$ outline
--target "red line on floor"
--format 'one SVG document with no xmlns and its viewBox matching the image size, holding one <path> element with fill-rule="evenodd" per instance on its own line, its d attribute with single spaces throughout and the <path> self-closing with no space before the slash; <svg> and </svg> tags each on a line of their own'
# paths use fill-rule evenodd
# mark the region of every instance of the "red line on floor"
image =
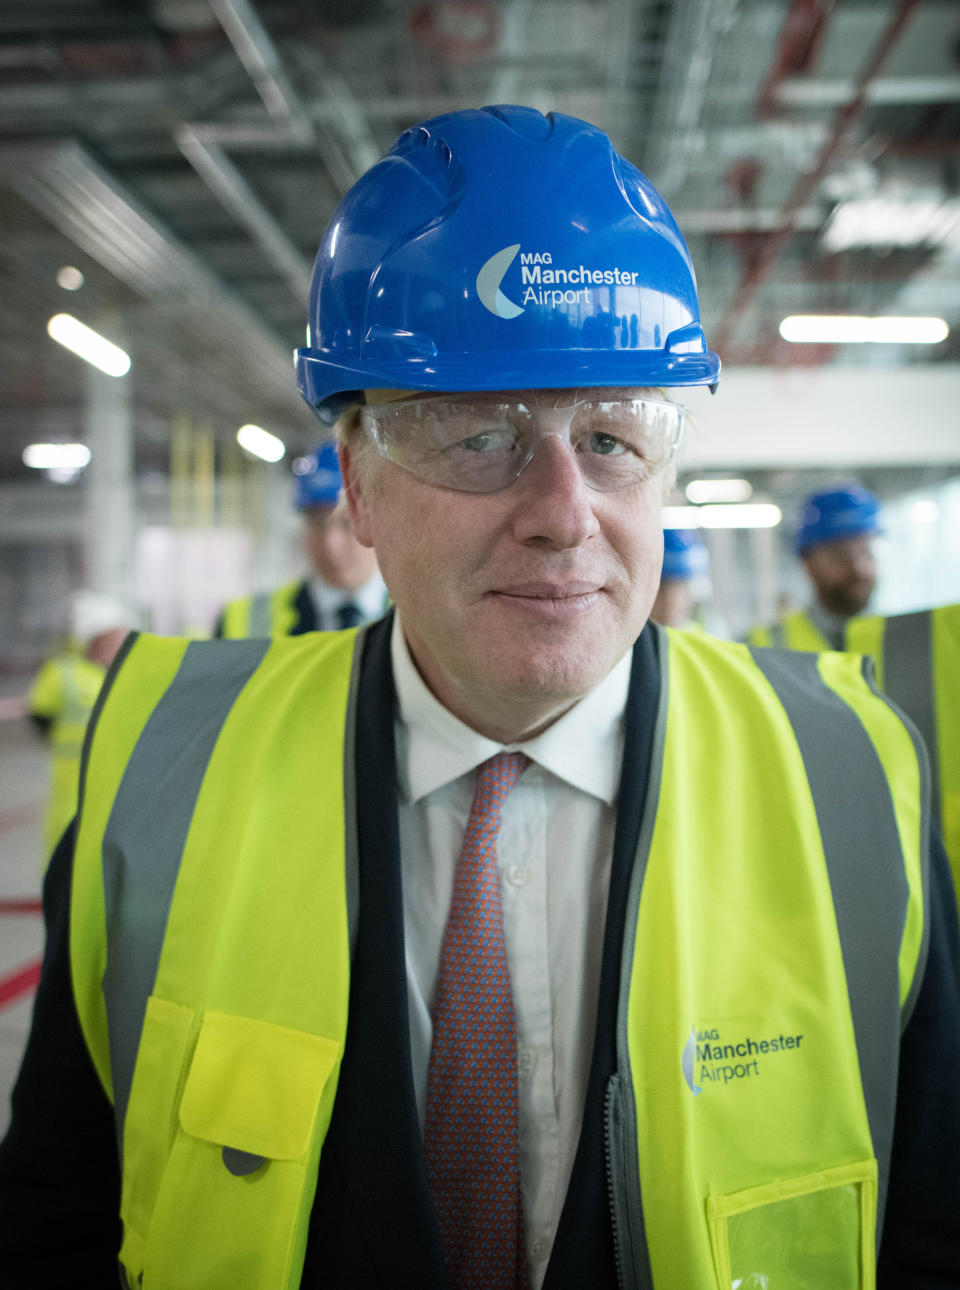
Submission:
<svg viewBox="0 0 960 1290">
<path fill-rule="evenodd" d="M 0 832 L 34 823 L 40 818 L 41 809 L 38 805 L 21 807 L 5 812 L 0 812 Z"/>
<path fill-rule="evenodd" d="M 42 913 L 42 900 L 38 897 L 34 898 L 0 898 L 0 914 L 31 914 Z"/>
<path fill-rule="evenodd" d="M 38 958 L 5 977 L 0 978 L 0 1010 L 15 1002 L 23 995 L 31 993 L 35 990 L 40 979 L 42 960 Z"/>
</svg>

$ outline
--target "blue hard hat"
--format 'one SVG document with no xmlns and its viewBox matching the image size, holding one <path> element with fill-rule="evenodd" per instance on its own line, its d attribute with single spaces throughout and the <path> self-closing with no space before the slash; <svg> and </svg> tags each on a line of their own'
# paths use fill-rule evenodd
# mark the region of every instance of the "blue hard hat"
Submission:
<svg viewBox="0 0 960 1290">
<path fill-rule="evenodd" d="M 878 499 L 859 484 L 854 483 L 842 487 L 823 490 L 814 493 L 807 498 L 800 511 L 795 539 L 795 551 L 799 555 L 818 545 L 835 540 L 875 534 L 880 531 Z"/>
<path fill-rule="evenodd" d="M 334 442 L 326 442 L 305 458 L 306 468 L 295 477 L 295 506 L 299 511 L 316 507 L 333 507 L 337 502 L 343 486 L 338 460 L 337 447 Z"/>
<path fill-rule="evenodd" d="M 335 211 L 315 260 L 306 347 L 295 352 L 300 392 L 325 420 L 331 420 L 366 388 L 451 391 L 596 386 L 714 386 L 721 360 L 707 348 L 701 324 L 694 272 L 686 244 L 666 204 L 644 175 L 616 152 L 604 132 L 576 118 L 514 105 L 450 112 L 407 130 L 387 155 L 360 178 Z"/>
<path fill-rule="evenodd" d="M 661 575 L 661 580 L 681 580 L 686 581 L 707 575 L 708 569 L 708 552 L 700 537 L 695 531 L 673 529 L 664 529 L 664 554 Z"/>
</svg>

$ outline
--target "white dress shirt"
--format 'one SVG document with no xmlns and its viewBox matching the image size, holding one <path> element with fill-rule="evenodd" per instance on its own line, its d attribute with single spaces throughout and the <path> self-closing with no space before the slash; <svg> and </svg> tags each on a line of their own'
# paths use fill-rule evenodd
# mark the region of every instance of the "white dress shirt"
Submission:
<svg viewBox="0 0 960 1290">
<path fill-rule="evenodd" d="M 323 629 L 332 630 L 338 628 L 337 611 L 346 603 L 355 603 L 361 614 L 363 622 L 373 621 L 383 615 L 386 604 L 386 587 L 378 571 L 367 582 L 352 591 L 347 591 L 332 587 L 321 579 L 315 577 L 309 581 L 309 589 L 316 613 L 318 623 Z"/>
<path fill-rule="evenodd" d="M 503 805 L 498 845 L 506 949 L 517 1020 L 519 1091 L 519 1160 L 531 1285 L 539 1290 L 558 1225 L 577 1146 L 591 1062 L 623 740 L 623 717 L 631 667 L 628 653 L 602 683 L 539 736 L 506 748 L 525 752 L 531 763 Z M 427 1074 L 432 1037 L 432 1012 L 442 939 L 453 888 L 454 872 L 472 802 L 476 766 L 505 748 L 460 722 L 428 690 L 411 659 L 397 615 L 390 646 L 398 699 L 396 723 L 399 789 L 399 823 L 413 1076 L 422 1131 L 425 1117 Z"/>
</svg>

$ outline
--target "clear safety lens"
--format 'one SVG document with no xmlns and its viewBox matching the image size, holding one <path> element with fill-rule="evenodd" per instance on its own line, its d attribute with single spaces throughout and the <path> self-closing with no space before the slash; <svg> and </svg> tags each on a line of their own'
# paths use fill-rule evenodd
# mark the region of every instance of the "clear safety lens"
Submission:
<svg viewBox="0 0 960 1290">
<path fill-rule="evenodd" d="M 429 484 L 464 492 L 487 493 L 505 489 L 516 480 L 544 438 L 554 435 L 568 440 L 586 483 L 599 491 L 619 491 L 650 479 L 669 464 L 679 447 L 685 410 L 681 405 L 650 397 L 581 401 L 559 407 L 530 406 L 517 400 L 430 398 L 363 407 L 361 423 L 381 454 Z"/>
</svg>

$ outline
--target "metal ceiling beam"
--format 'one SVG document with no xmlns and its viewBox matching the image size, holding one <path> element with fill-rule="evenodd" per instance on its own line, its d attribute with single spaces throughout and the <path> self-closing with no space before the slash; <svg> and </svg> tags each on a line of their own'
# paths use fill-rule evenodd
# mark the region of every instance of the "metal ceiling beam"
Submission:
<svg viewBox="0 0 960 1290">
<path fill-rule="evenodd" d="M 264 399 L 296 406 L 289 350 L 265 327 L 257 315 L 235 295 L 76 141 L 38 144 L 24 143 L 0 144 L 0 170 L 6 182 L 68 238 L 138 294 L 162 306 L 175 304 L 178 318 L 189 329 L 201 336 L 205 345 L 216 347 L 216 337 L 228 338 L 221 347 L 226 363 Z"/>
<path fill-rule="evenodd" d="M 285 131 L 304 142 L 312 142 L 314 133 L 312 125 L 287 75 L 278 51 L 249 0 L 207 0 L 210 6 L 254 84 L 272 119 Z"/>
<path fill-rule="evenodd" d="M 871 106 L 960 102 L 960 75 L 938 76 L 906 76 L 878 78 L 866 87 L 863 93 L 864 102 Z M 798 77 L 789 77 L 780 82 L 775 101 L 778 107 L 835 107 L 850 103 L 858 94 L 857 82 L 851 80 Z"/>
<path fill-rule="evenodd" d="M 680 190 L 694 161 L 694 133 L 701 126 L 715 53 L 732 19 L 737 0 L 714 0 L 708 5 L 695 0 L 686 0 L 672 7 L 670 24 L 663 54 L 653 117 L 652 145 L 647 163 L 660 189 L 669 195 Z"/>
<path fill-rule="evenodd" d="M 209 0 L 211 7 L 252 80 L 272 119 L 293 141 L 316 146 L 337 188 L 343 194 L 371 163 L 372 144 L 364 111 L 343 77 L 331 69 L 325 69 L 326 95 L 338 129 L 339 138 L 317 131 L 311 115 L 301 100 L 288 76 L 280 53 L 249 0 Z M 373 161 L 380 154 L 373 148 Z"/>
<path fill-rule="evenodd" d="M 725 310 L 719 333 L 714 339 L 715 346 L 721 352 L 729 346 L 738 325 L 762 284 L 766 281 L 778 257 L 795 232 L 797 214 L 814 193 L 843 147 L 849 128 L 862 112 L 866 101 L 866 92 L 900 38 L 920 0 L 900 0 L 896 12 L 876 43 L 857 78 L 855 96 L 837 115 L 832 132 L 813 169 L 800 177 L 782 211 L 780 225 L 768 238 L 745 276 L 731 305 Z"/>
<path fill-rule="evenodd" d="M 188 124 L 176 131 L 175 136 L 181 151 L 200 176 L 225 207 L 247 230 L 264 251 L 296 298 L 305 308 L 309 293 L 312 263 L 303 256 L 269 212 L 265 209 L 237 168 L 218 145 L 202 142 Z"/>
</svg>

